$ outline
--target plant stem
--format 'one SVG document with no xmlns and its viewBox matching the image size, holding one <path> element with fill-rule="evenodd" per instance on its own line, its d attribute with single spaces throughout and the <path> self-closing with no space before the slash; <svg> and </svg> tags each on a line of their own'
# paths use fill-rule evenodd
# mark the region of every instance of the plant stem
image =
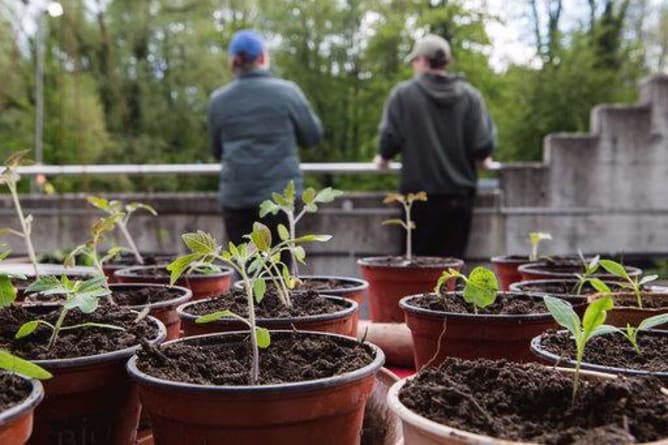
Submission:
<svg viewBox="0 0 668 445">
<path fill-rule="evenodd" d="M 265 267 L 279 295 L 279 296 L 283 295 L 284 304 L 288 307 L 292 307 L 291 296 L 290 298 L 289 290 L 285 284 L 282 278 L 281 273 L 277 266 L 272 262 L 270 269 L 265 263 Z M 272 274 L 271 268 L 273 268 L 273 272 L 275 275 Z"/>
<path fill-rule="evenodd" d="M 256 334 L 256 325 L 254 309 L 254 301 L 251 281 L 244 270 L 242 265 L 239 270 L 245 285 L 248 302 L 248 319 L 251 332 L 250 334 L 252 359 L 251 359 L 250 382 L 251 385 L 255 385 L 259 378 L 259 351 Z"/>
<path fill-rule="evenodd" d="M 69 309 L 63 308 L 55 325 L 46 350 L 50 350 L 54 345 L 56 341 L 61 328 L 66 316 Z"/>
<path fill-rule="evenodd" d="M 407 203 L 403 203 L 405 211 L 406 217 L 406 257 L 408 261 L 412 261 L 412 238 L 411 215 L 411 205 Z"/>
<path fill-rule="evenodd" d="M 295 246 L 294 243 L 290 243 L 289 248 L 291 263 L 290 268 L 292 277 L 298 277 L 298 266 L 294 251 Z M 291 211 L 287 211 L 289 229 L 290 235 L 290 239 L 293 240 L 296 238 L 296 224 L 297 220 L 294 216 L 294 213 Z"/>
<path fill-rule="evenodd" d="M 134 255 L 136 260 L 140 265 L 144 265 L 144 261 L 138 249 L 127 228 L 126 221 L 119 221 L 117 224 L 129 245 Z"/>
<path fill-rule="evenodd" d="M 579 385 L 580 369 L 584 351 L 584 347 L 578 346 L 577 351 L 576 364 L 574 380 L 572 394 L 572 403 L 575 403 L 575 400 Z"/>
<path fill-rule="evenodd" d="M 632 283 L 634 286 L 634 292 L 637 300 L 638 308 L 642 309 L 643 308 L 642 304 L 642 300 L 641 295 L 640 286 L 635 284 L 636 283 Z"/>
<path fill-rule="evenodd" d="M 8 185 L 17 213 L 22 229 L 29 256 L 34 268 L 35 278 L 40 278 L 38 267 L 38 264 L 35 252 L 31 239 L 31 230 L 29 230 L 18 196 L 16 184 L 9 181 Z"/>
</svg>

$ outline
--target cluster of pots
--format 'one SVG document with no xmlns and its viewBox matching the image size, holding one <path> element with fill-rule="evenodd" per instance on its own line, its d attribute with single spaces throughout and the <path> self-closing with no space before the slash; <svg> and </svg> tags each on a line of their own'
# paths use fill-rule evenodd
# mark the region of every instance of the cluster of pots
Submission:
<svg viewBox="0 0 668 445">
<path fill-rule="evenodd" d="M 155 443 L 162 444 L 201 443 L 305 443 L 359 444 L 366 400 L 386 402 L 393 413 L 385 412 L 380 416 L 394 428 L 397 417 L 403 422 L 404 445 L 446 443 L 455 435 L 458 443 L 477 443 L 491 440 L 436 424 L 408 410 L 398 399 L 398 392 L 405 383 L 383 369 L 384 355 L 381 349 L 372 345 L 376 355 L 372 363 L 354 372 L 339 376 L 296 384 L 237 387 L 196 385 L 160 380 L 139 370 L 136 364 L 139 345 L 111 353 L 73 359 L 35 361 L 54 374 L 54 378 L 41 383 L 35 381 L 29 398 L 7 412 L 0 413 L 0 444 L 27 444 L 35 409 L 33 444 L 54 443 L 54 427 L 57 431 L 59 443 L 92 443 L 101 428 L 113 431 L 113 444 Z M 414 362 L 416 370 L 440 364 L 446 357 L 503 359 L 519 362 L 535 361 L 566 366 L 575 365 L 541 349 L 541 333 L 558 326 L 548 312 L 512 315 L 457 313 L 424 308 L 414 302 L 430 293 L 444 270 L 463 268 L 463 261 L 456 259 L 440 259 L 419 267 L 407 267 L 382 258 L 367 258 L 359 261 L 363 279 L 312 276 L 300 277 L 314 280 L 335 278 L 348 282 L 346 286 L 326 290 L 327 297 L 342 307 L 338 313 L 287 319 L 257 319 L 258 324 L 271 330 L 310 331 L 332 336 L 357 337 L 360 306 L 367 296 L 372 321 L 378 323 L 404 323 L 410 329 Z M 170 288 L 181 291 L 178 298 L 134 307 L 138 311 L 147 311 L 161 333 L 151 343 L 196 342 L 200 344 L 216 343 L 225 335 L 237 335 L 245 326 L 231 318 L 208 324 L 197 324 L 191 308 L 228 290 L 232 285 L 232 271 L 223 267 L 221 273 L 210 275 L 186 275 Z M 558 276 L 536 264 L 526 264 L 510 278 L 499 270 L 505 298 L 541 300 L 544 293 L 568 300 L 577 312 L 582 313 L 592 295 L 577 296 L 570 292 L 561 293 L 550 290 L 553 284 L 567 289 L 577 283 L 567 271 Z M 166 286 L 169 278 L 164 265 L 127 267 L 109 272 L 112 290 Z M 668 303 L 641 313 L 635 308 L 614 307 L 608 321 L 621 327 L 668 309 Z M 153 428 L 153 438 L 136 434 L 141 405 Z M 456 296 L 455 281 L 449 281 L 446 296 Z M 396 435 L 389 434 L 380 444 L 396 444 Z M 601 366 L 585 363 L 583 369 L 601 370 Z M 630 274 L 641 274 L 640 269 L 628 268 Z M 612 370 L 632 375 L 638 371 Z M 655 298 L 668 300 L 668 296 L 657 294 Z"/>
</svg>

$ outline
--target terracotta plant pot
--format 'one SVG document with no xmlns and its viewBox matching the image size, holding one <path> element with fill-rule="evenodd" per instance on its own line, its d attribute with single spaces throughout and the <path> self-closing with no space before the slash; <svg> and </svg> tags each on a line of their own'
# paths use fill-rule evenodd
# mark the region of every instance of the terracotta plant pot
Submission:
<svg viewBox="0 0 668 445">
<path fill-rule="evenodd" d="M 221 272 L 203 275 L 197 274 L 185 274 L 174 284 L 185 287 L 191 290 L 193 299 L 202 299 L 216 296 L 221 294 L 230 288 L 233 271 L 231 268 L 221 266 Z M 119 283 L 145 283 L 169 285 L 169 271 L 165 270 L 166 265 L 155 265 L 151 266 L 135 266 L 118 270 L 113 273 Z M 165 276 L 159 276 L 148 272 L 154 271 L 161 268 L 165 272 Z"/>
<path fill-rule="evenodd" d="M 355 371 L 328 378 L 285 384 L 250 386 L 224 386 L 202 385 L 169 381 L 153 377 L 139 370 L 136 365 L 137 357 L 131 358 L 127 365 L 130 375 L 138 384 L 141 402 L 151 419 L 155 443 L 161 445 L 206 444 L 227 445 L 263 445 L 270 444 L 313 445 L 359 445 L 365 403 L 373 389 L 375 376 L 384 361 L 383 352 L 371 344 L 375 354 L 373 362 Z M 186 342 L 202 346 L 240 339 L 248 335 L 247 331 L 185 338 L 167 343 Z"/>
<path fill-rule="evenodd" d="M 637 307 L 636 298 L 634 292 L 616 292 L 611 295 L 614 303 L 613 309 L 607 312 L 606 324 L 624 328 L 629 324 L 634 327 L 639 325 L 641 321 L 652 316 L 662 314 L 668 312 L 668 293 L 662 293 L 641 291 L 641 300 L 650 307 L 645 307 L 641 308 Z M 588 297 L 589 302 L 601 297 L 601 294 L 593 294 Z M 668 325 L 664 324 L 653 329 L 668 329 Z"/>
<path fill-rule="evenodd" d="M 602 372 L 616 375 L 635 376 L 646 376 L 651 375 L 661 378 L 668 386 L 668 371 L 662 372 L 653 372 L 644 370 L 606 366 L 594 363 L 586 362 L 581 362 L 581 369 Z M 531 351 L 546 364 L 572 368 L 576 368 L 576 361 L 565 358 L 563 356 L 555 354 L 545 349 L 542 343 L 543 334 L 532 339 L 531 344 Z M 668 331 L 655 331 L 649 330 L 643 332 L 644 335 L 663 336 L 664 338 L 668 335 Z M 559 332 L 567 335 L 571 335 L 564 330 Z"/>
<path fill-rule="evenodd" d="M 563 264 L 549 264 L 545 262 L 537 262 L 523 265 L 518 268 L 523 280 L 521 281 L 551 279 L 574 279 L 576 273 L 582 273 L 584 270 L 584 266 L 575 262 L 570 262 Z M 622 279 L 604 271 L 596 273 L 592 276 L 605 281 L 622 281 Z M 638 268 L 630 266 L 625 266 L 627 273 L 632 277 L 641 276 L 642 270 Z"/>
<path fill-rule="evenodd" d="M 107 278 L 109 283 L 114 283 L 118 282 L 114 274 L 118 270 L 134 266 L 141 266 L 136 260 L 133 254 L 125 253 L 120 255 L 125 259 L 122 263 L 115 263 L 111 262 L 103 264 L 103 270 Z M 145 265 L 168 264 L 179 255 L 175 253 L 171 254 L 157 253 L 149 253 L 141 252 L 142 256 L 145 260 L 144 266 Z"/>
<path fill-rule="evenodd" d="M 36 407 L 42 400 L 44 396 L 44 390 L 42 385 L 39 381 L 30 379 L 24 379 L 29 381 L 32 387 L 28 397 L 15 405 L 4 411 L 0 412 L 0 444 L 7 445 L 22 445 L 27 443 L 33 429 L 33 425 L 34 411 Z"/>
<path fill-rule="evenodd" d="M 162 322 L 166 329 L 166 339 L 170 340 L 178 338 L 181 332 L 181 320 L 176 311 L 178 306 L 189 301 L 192 297 L 192 293 L 189 289 L 179 286 L 170 286 L 155 284 L 121 284 L 118 283 L 109 285 L 113 295 L 114 291 L 122 290 L 143 289 L 149 288 L 158 290 L 168 288 L 179 292 L 181 296 L 167 300 L 141 305 L 127 305 L 128 308 L 141 312 L 147 307 L 149 308 L 149 314 Z"/>
<path fill-rule="evenodd" d="M 289 318 L 257 318 L 256 321 L 259 326 L 274 330 L 285 330 L 294 329 L 306 331 L 331 333 L 355 337 L 357 333 L 357 324 L 355 315 L 359 310 L 359 305 L 354 301 L 332 296 L 321 296 L 334 302 L 343 308 L 335 313 Z M 215 322 L 198 324 L 194 321 L 200 317 L 189 312 L 193 306 L 213 299 L 208 299 L 189 302 L 177 307 L 177 314 L 180 318 L 184 336 L 190 336 L 243 330 L 246 325 L 239 321 L 231 318 L 221 319 Z"/>
<path fill-rule="evenodd" d="M 401 403 L 399 399 L 399 393 L 401 389 L 412 377 L 398 381 L 390 390 L 388 394 L 388 405 L 395 414 L 401 418 L 404 438 L 403 445 L 526 445 L 534 445 L 532 443 L 498 439 L 447 426 L 433 421 L 414 412 Z M 616 378 L 613 375 L 589 371 L 582 371 L 581 375 L 584 379 L 593 380 Z M 560 372 L 571 373 L 572 370 L 558 368 Z M 652 442 L 657 445 L 665 442 Z"/>
<path fill-rule="evenodd" d="M 491 262 L 494 264 L 495 272 L 500 282 L 501 289 L 505 291 L 511 290 L 510 285 L 516 282 L 521 281 L 522 277 L 518 270 L 519 266 L 530 263 L 529 256 L 513 255 L 505 255 L 503 256 L 496 256 L 491 258 Z"/>
<path fill-rule="evenodd" d="M 36 411 L 34 433 L 30 441 L 31 445 L 78 444 L 100 443 L 118 445 L 125 445 L 134 443 L 139 418 L 140 408 L 135 386 L 128 376 L 125 367 L 128 358 L 134 354 L 139 347 L 138 345 L 126 349 L 90 356 L 66 359 L 36 360 L 34 362 L 51 372 L 55 376 L 43 382 L 45 394 L 45 398 Z M 150 342 L 155 345 L 165 339 L 166 331 L 161 322 L 151 316 L 152 321 L 159 327 L 159 335 Z"/>
<path fill-rule="evenodd" d="M 421 369 L 424 365 L 437 366 L 447 357 L 455 357 L 466 359 L 488 358 L 493 359 L 506 359 L 511 361 L 524 362 L 535 361 L 529 347 L 531 339 L 546 330 L 557 326 L 546 308 L 544 313 L 518 314 L 479 314 L 446 312 L 420 308 L 411 303 L 411 299 L 420 298 L 421 295 L 406 296 L 400 301 L 400 305 L 405 314 L 407 325 L 411 331 L 416 369 Z M 542 300 L 542 297 L 524 294 L 507 293 L 513 297 Z"/>
<path fill-rule="evenodd" d="M 408 295 L 413 295 L 421 293 L 432 292 L 442 272 L 450 268 L 461 270 L 464 264 L 462 260 L 451 258 L 442 258 L 443 262 L 437 266 L 427 267 L 413 267 L 381 264 L 388 261 L 388 257 L 371 257 L 358 260 L 363 278 L 369 282 L 369 308 L 371 320 L 375 322 L 393 322 L 400 323 L 404 321 L 404 317 L 399 305 L 399 300 Z M 447 281 L 447 290 L 455 290 L 455 279 Z"/>
</svg>

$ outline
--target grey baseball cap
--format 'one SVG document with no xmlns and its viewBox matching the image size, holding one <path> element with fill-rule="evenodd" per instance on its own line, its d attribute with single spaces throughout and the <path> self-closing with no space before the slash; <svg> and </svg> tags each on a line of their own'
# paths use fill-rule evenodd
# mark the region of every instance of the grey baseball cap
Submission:
<svg viewBox="0 0 668 445">
<path fill-rule="evenodd" d="M 405 59 L 408 63 L 417 57 L 422 56 L 428 59 L 434 59 L 445 58 L 446 63 L 450 61 L 452 56 L 449 43 L 443 38 L 434 34 L 427 34 L 426 36 L 416 41 L 414 46 L 410 54 Z"/>
</svg>

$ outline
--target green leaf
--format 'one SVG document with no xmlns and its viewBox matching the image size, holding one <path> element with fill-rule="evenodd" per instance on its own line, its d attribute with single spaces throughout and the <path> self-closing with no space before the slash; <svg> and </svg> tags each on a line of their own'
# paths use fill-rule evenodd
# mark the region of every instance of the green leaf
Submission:
<svg viewBox="0 0 668 445">
<path fill-rule="evenodd" d="M 534 246 L 538 245 L 541 241 L 546 240 L 552 240 L 552 237 L 550 233 L 542 232 L 530 232 L 529 235 L 531 245 Z"/>
<path fill-rule="evenodd" d="M 260 205 L 259 216 L 262 218 L 269 214 L 276 215 L 280 210 L 280 206 L 276 205 L 273 201 L 269 200 L 264 200 Z"/>
<path fill-rule="evenodd" d="M 498 293 L 498 282 L 495 274 L 490 270 L 478 265 L 470 274 L 466 283 L 463 293 L 464 300 L 480 308 L 483 308 L 493 304 Z"/>
<path fill-rule="evenodd" d="M 663 324 L 668 324 L 668 313 L 662 313 L 664 314 L 659 314 L 645 319 L 638 325 L 637 330 L 646 330 L 651 329 L 654 327 L 659 326 Z"/>
<path fill-rule="evenodd" d="M 218 246 L 216 239 L 211 235 L 202 231 L 198 231 L 195 233 L 187 233 L 182 235 L 182 239 L 191 252 L 203 255 L 210 255 L 216 253 Z"/>
<path fill-rule="evenodd" d="M 44 292 L 54 288 L 62 289 L 63 287 L 60 281 L 56 277 L 47 275 L 48 276 L 43 276 L 36 280 L 27 287 L 26 290 L 27 293 L 40 292 Z M 65 288 L 65 292 L 59 292 L 62 293 L 66 293 L 70 290 Z"/>
<path fill-rule="evenodd" d="M 290 203 L 286 201 L 284 197 L 283 196 L 279 194 L 274 192 L 273 194 L 272 192 L 272 198 L 276 204 L 280 206 L 285 208 L 289 208 L 290 207 Z"/>
<path fill-rule="evenodd" d="M 170 271 L 170 284 L 173 285 L 190 266 L 193 263 L 199 260 L 202 256 L 201 254 L 195 253 L 179 257 L 166 266 L 166 269 Z"/>
<path fill-rule="evenodd" d="M 152 206 L 145 204 L 137 202 L 132 202 L 128 204 L 127 204 L 125 208 L 129 215 L 137 210 L 141 209 L 145 210 L 155 216 L 159 215 L 158 214 L 158 213 Z"/>
<path fill-rule="evenodd" d="M 587 265 L 585 261 L 585 271 L 587 275 L 590 275 L 594 273 L 598 270 L 600 263 L 599 265 L 600 259 L 600 255 L 596 255 Z M 582 257 L 584 261 L 584 257 L 580 256 Z M 580 253 L 582 256 L 581 252 Z"/>
<path fill-rule="evenodd" d="M 441 276 L 438 278 L 437 283 L 433 291 L 438 294 L 440 293 L 443 286 L 452 278 L 458 277 L 462 277 L 461 273 L 454 269 L 450 268 L 447 270 L 442 272 Z"/>
<path fill-rule="evenodd" d="M 0 350 L 0 368 L 10 372 L 20 374 L 26 377 L 41 380 L 53 378 L 53 375 L 42 367 L 16 356 L 4 350 Z"/>
<path fill-rule="evenodd" d="M 597 299 L 588 305 L 583 316 L 582 325 L 585 336 L 587 339 L 596 328 L 604 323 L 607 315 L 607 311 L 613 308 L 614 305 L 611 297 L 606 296 Z"/>
<path fill-rule="evenodd" d="M 82 312 L 86 314 L 90 314 L 96 310 L 98 306 L 98 295 L 94 293 L 87 293 L 83 294 L 76 294 L 64 302 L 63 306 L 69 310 L 77 308 Z"/>
<path fill-rule="evenodd" d="M 7 250 L 5 251 L 0 253 L 0 261 L 1 261 L 7 258 L 12 252 L 11 250 Z M 4 245 L 2 246 L 7 246 L 5 245 Z"/>
<path fill-rule="evenodd" d="M 405 228 L 406 228 L 406 224 L 405 221 L 402 220 L 397 218 L 393 218 L 391 219 L 383 220 L 382 225 L 399 225 Z"/>
<path fill-rule="evenodd" d="M 12 305 L 16 299 L 17 291 L 15 287 L 12 282 L 11 278 L 7 275 L 0 275 L 0 307 L 8 307 Z"/>
<path fill-rule="evenodd" d="M 294 180 L 290 180 L 286 186 L 283 193 L 284 198 L 293 206 L 294 205 L 295 197 L 295 185 Z"/>
<path fill-rule="evenodd" d="M 263 299 L 265 295 L 266 289 L 266 284 L 265 280 L 261 279 L 256 279 L 253 284 L 253 292 L 255 299 L 255 301 L 259 304 Z"/>
<path fill-rule="evenodd" d="M 639 285 L 641 286 L 654 281 L 658 279 L 659 278 L 658 275 L 648 275 L 646 276 L 645 276 L 640 280 Z"/>
<path fill-rule="evenodd" d="M 593 278 L 588 280 L 591 284 L 597 291 L 606 295 L 610 295 L 611 294 L 611 290 L 607 284 L 601 280 L 597 278 Z"/>
<path fill-rule="evenodd" d="M 302 199 L 303 203 L 307 206 L 312 205 L 316 197 L 316 190 L 311 187 L 308 188 L 303 191 L 302 195 Z"/>
<path fill-rule="evenodd" d="M 623 278 L 629 278 L 628 274 L 623 266 L 615 261 L 603 259 L 599 261 L 600 266 L 604 268 L 608 272 L 618 277 Z"/>
<path fill-rule="evenodd" d="M 294 247 L 293 252 L 295 258 L 298 262 L 302 264 L 306 264 L 305 261 L 306 254 L 305 249 L 301 246 L 298 246 Z"/>
<path fill-rule="evenodd" d="M 108 210 L 109 208 L 109 201 L 106 199 L 98 197 L 92 196 L 90 196 L 86 198 L 89 203 L 95 207 L 102 210 Z"/>
<path fill-rule="evenodd" d="M 40 323 L 40 320 L 34 320 L 25 323 L 19 328 L 15 335 L 15 339 L 20 339 L 28 336 L 35 332 Z"/>
<path fill-rule="evenodd" d="M 580 319 L 568 302 L 554 297 L 544 296 L 544 302 L 548 310 L 556 322 L 561 326 L 567 329 L 571 334 L 577 338 L 580 334 L 581 330 L 581 326 Z"/>
<path fill-rule="evenodd" d="M 290 235 L 288 229 L 282 224 L 278 224 L 277 229 L 278 234 L 281 241 L 285 241 L 289 239 Z"/>
<path fill-rule="evenodd" d="M 107 252 L 105 256 L 104 256 L 100 259 L 100 263 L 104 264 L 118 257 L 124 252 L 128 252 L 131 250 L 124 247 L 123 247 L 118 246 L 110 248 Z"/>
<path fill-rule="evenodd" d="M 328 188 L 323 189 L 317 193 L 314 200 L 315 202 L 324 203 L 328 203 L 334 201 L 338 197 L 343 195 L 342 191 L 334 189 L 330 187 L 326 187 Z"/>
<path fill-rule="evenodd" d="M 107 281 L 105 276 L 98 276 L 82 282 L 78 289 L 78 293 L 83 293 L 88 292 L 94 290 L 102 289 L 104 291 L 109 292 L 105 287 Z"/>
<path fill-rule="evenodd" d="M 270 335 L 269 331 L 265 328 L 260 327 L 256 327 L 256 332 L 255 332 L 257 343 L 259 348 L 264 349 L 266 349 L 270 344 Z"/>
<path fill-rule="evenodd" d="M 214 322 L 222 318 L 234 318 L 244 323 L 250 327 L 250 324 L 247 320 L 233 312 L 229 310 L 223 310 L 200 316 L 194 321 L 198 324 L 203 324 L 207 323 Z"/>
<path fill-rule="evenodd" d="M 272 238 L 270 229 L 265 225 L 258 222 L 253 222 L 253 230 L 250 237 L 255 246 L 261 251 L 266 252 L 271 249 L 272 242 Z"/>
<path fill-rule="evenodd" d="M 10 167 L 16 167 L 33 163 L 30 159 L 31 150 L 25 149 L 27 150 L 21 150 L 16 152 L 12 154 L 7 158 L 5 162 L 5 166 Z"/>
<path fill-rule="evenodd" d="M 64 327 L 61 328 L 61 331 L 72 330 L 81 328 L 86 327 L 93 327 L 121 331 L 125 331 L 124 327 L 108 324 L 98 323 L 92 322 L 83 323 Z"/>
<path fill-rule="evenodd" d="M 294 244 L 309 242 L 325 242 L 329 241 L 332 237 L 331 235 L 319 234 L 321 235 L 305 235 L 297 238 L 293 240 Z"/>
<path fill-rule="evenodd" d="M 615 333 L 620 333 L 621 331 L 620 329 L 614 326 L 603 324 L 601 325 L 596 327 L 589 335 L 588 339 L 603 335 L 607 335 Z"/>
</svg>

